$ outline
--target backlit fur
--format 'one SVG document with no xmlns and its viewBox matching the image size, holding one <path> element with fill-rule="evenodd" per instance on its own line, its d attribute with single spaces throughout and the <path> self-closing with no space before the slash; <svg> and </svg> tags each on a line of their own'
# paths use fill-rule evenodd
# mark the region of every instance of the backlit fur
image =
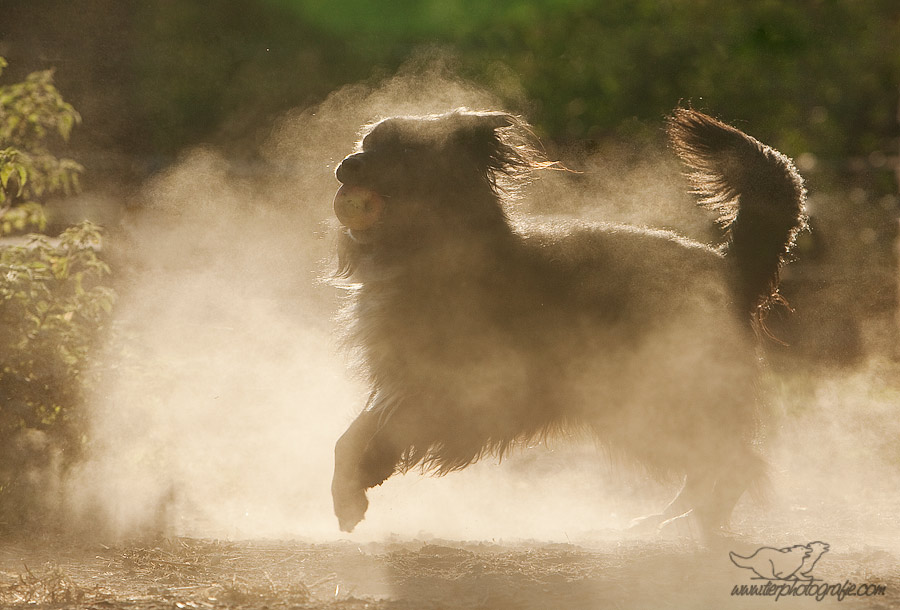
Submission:
<svg viewBox="0 0 900 610">
<path fill-rule="evenodd" d="M 756 332 L 763 312 L 778 296 L 778 273 L 804 220 L 802 181 L 786 157 L 733 128 L 700 113 L 678 109 L 669 120 L 671 145 L 693 171 L 691 181 L 704 204 L 720 211 L 727 233 L 724 244 L 705 245 L 667 231 L 582 222 L 514 229 L 504 211 L 504 200 L 536 169 L 552 166 L 539 154 L 525 122 L 506 113 L 458 111 L 440 115 L 389 118 L 368 127 L 358 151 L 344 160 L 335 173 L 342 183 L 375 191 L 386 201 L 382 218 L 366 231 L 341 230 L 338 277 L 349 293 L 341 321 L 372 391 L 367 406 L 336 445 L 333 495 L 340 526 L 349 532 L 363 517 L 368 504 L 364 491 L 415 465 L 442 475 L 465 467 L 486 455 L 502 455 L 511 447 L 550 435 L 586 433 L 659 474 L 687 477 L 683 491 L 656 523 L 691 510 L 706 530 L 722 525 L 745 488 L 765 472 L 754 446 L 758 428 Z"/>
</svg>

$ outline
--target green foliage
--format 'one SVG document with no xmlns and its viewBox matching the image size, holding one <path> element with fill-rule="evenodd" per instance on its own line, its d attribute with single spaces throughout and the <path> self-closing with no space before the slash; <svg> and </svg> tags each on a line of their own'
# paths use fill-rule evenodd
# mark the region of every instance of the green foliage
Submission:
<svg viewBox="0 0 900 610">
<path fill-rule="evenodd" d="M 64 231 L 57 239 L 36 234 L 0 245 L 0 532 L 23 525 L 47 524 L 42 513 L 53 477 L 77 456 L 84 442 L 84 402 L 94 349 L 108 322 L 116 295 L 103 283 L 110 270 L 100 258 L 101 235 L 99 227 L 87 222 Z M 0 152 L 0 233 L 5 235 L 44 225 L 43 207 L 38 199 L 49 194 L 75 192 L 81 167 L 72 161 L 55 158 L 46 148 L 45 140 L 54 133 L 65 139 L 78 119 L 76 111 L 62 99 L 52 85 L 50 72 L 31 74 L 25 82 L 0 88 L 0 137 L 4 147 Z M 6 65 L 0 57 L 0 69 Z"/>
<path fill-rule="evenodd" d="M 23 82 L 0 86 L 0 235 L 23 231 L 30 228 L 43 229 L 46 223 L 39 200 L 51 194 L 71 195 L 79 189 L 78 175 L 84 170 L 79 164 L 71 160 L 54 156 L 49 149 L 49 142 L 54 136 L 67 141 L 72 129 L 80 120 L 80 116 L 71 105 L 65 102 L 53 84 L 53 72 L 48 70 L 30 74 Z M 4 59 L 0 57 L 0 75 L 7 64 Z"/>
<path fill-rule="evenodd" d="M 792 2 L 717 3 L 705 1 L 675 2 L 612 0 L 549 13 L 533 5 L 532 16 L 498 21 L 466 38 L 465 46 L 476 51 L 468 70 L 482 80 L 491 76 L 484 67 L 503 61 L 522 77 L 527 97 L 537 101 L 535 117 L 554 137 L 579 139 L 607 134 L 627 116 L 656 123 L 681 100 L 748 122 L 761 137 L 794 155 L 809 151 L 825 159 L 868 154 L 875 150 L 892 150 L 896 134 L 897 87 L 900 82 L 900 55 L 894 52 L 900 32 L 900 11 L 895 3 Z M 509 48 L 529 49 L 521 53 L 508 53 Z"/>
<path fill-rule="evenodd" d="M 33 235 L 27 245 L 0 247 L 0 345 L 4 348 L 0 373 L 0 392 L 7 400 L 0 407 L 0 436 L 9 436 L 11 430 L 19 427 L 48 428 L 72 418 L 71 410 L 81 403 L 81 379 L 88 365 L 97 330 L 104 326 L 114 301 L 114 293 L 101 282 L 110 270 L 97 254 L 101 238 L 99 228 L 89 222 L 67 230 L 56 240 Z M 13 403 L 17 408 L 7 409 Z"/>
<path fill-rule="evenodd" d="M 273 116 L 294 106 L 315 103 L 346 82 L 367 78 L 371 65 L 367 62 L 346 60 L 348 55 L 360 50 L 342 39 L 323 32 L 277 7 L 267 6 L 263 0 L 236 3 L 230 0 L 209 0 L 203 3 L 142 3 L 134 8 L 134 51 L 127 79 L 133 78 L 133 89 L 127 98 L 136 105 L 130 113 L 148 128 L 146 142 L 135 142 L 132 146 L 152 145 L 152 154 L 175 155 L 187 144 L 208 140 L 216 130 L 230 143 L 265 125 Z"/>
<path fill-rule="evenodd" d="M 297 15 L 302 21 L 347 41 L 348 60 L 379 64 L 389 72 L 417 46 L 436 44 L 454 54 L 464 75 L 502 94 L 509 73 L 519 81 L 508 104 L 527 113 L 544 136 L 561 141 L 609 137 L 630 117 L 655 125 L 676 105 L 685 101 L 732 119 L 746 121 L 760 137 L 794 156 L 810 151 L 823 160 L 839 163 L 852 156 L 865 157 L 875 151 L 894 155 L 898 133 L 896 116 L 900 81 L 900 5 L 890 0 L 875 0 L 866 3 L 813 0 L 725 3 L 708 0 L 604 0 L 495 1 L 469 0 L 394 0 L 374 4 L 365 0 L 326 3 L 303 0 L 265 0 Z"/>
<path fill-rule="evenodd" d="M 147 130 L 146 138 L 128 140 L 129 152 L 146 145 L 148 154 L 170 156 L 195 141 L 221 138 L 231 144 L 244 138 L 264 137 L 264 127 L 274 115 L 294 107 L 313 105 L 347 83 L 377 82 L 420 53 L 447 52 L 457 73 L 499 95 L 507 109 L 525 113 L 545 140 L 558 142 L 596 140 L 623 135 L 632 140 L 637 128 L 661 137 L 660 120 L 679 103 L 689 103 L 733 121 L 744 121 L 754 134 L 794 157 L 810 152 L 835 176 L 853 160 L 896 155 L 899 132 L 896 117 L 900 79 L 900 5 L 894 0 L 847 2 L 824 0 L 717 2 L 710 0 L 404 0 L 323 2 L 310 0 L 210 0 L 206 3 L 143 3 L 132 11 L 128 73 L 123 75 L 123 99 L 134 105 L 124 112 Z M 888 168 L 878 170 L 885 190 L 895 186 Z"/>
<path fill-rule="evenodd" d="M 895 156 L 899 131 L 896 118 L 900 80 L 900 4 L 895 0 L 846 1 L 824 0 L 721 2 L 706 0 L 343 0 L 334 3 L 319 0 L 208 0 L 204 2 L 105 2 L 103 11 L 82 9 L 81 3 L 50 2 L 44 19 L 35 19 L 25 6 L 4 13 L 20 49 L 38 40 L 49 56 L 65 58 L 65 88 L 84 96 L 79 106 L 91 120 L 93 146 L 107 151 L 111 143 L 136 162 L 131 168 L 154 170 L 196 142 L 226 143 L 234 155 L 250 155 L 275 117 L 292 108 L 311 107 L 348 83 L 377 83 L 414 57 L 447 52 L 454 72 L 499 96 L 506 109 L 525 113 L 548 143 L 631 136 L 640 128 L 659 137 L 662 118 L 681 101 L 749 127 L 754 135 L 795 157 L 809 152 L 821 171 L 841 182 L 872 154 L 877 190 L 897 189 L 889 166 L 881 161 Z"/>
</svg>

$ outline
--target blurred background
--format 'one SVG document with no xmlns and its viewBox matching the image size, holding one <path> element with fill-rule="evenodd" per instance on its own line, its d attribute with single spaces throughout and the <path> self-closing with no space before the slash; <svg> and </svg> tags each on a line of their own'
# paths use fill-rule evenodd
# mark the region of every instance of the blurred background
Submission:
<svg viewBox="0 0 900 610">
<path fill-rule="evenodd" d="M 276 120 L 290 110 L 311 108 L 348 83 L 375 86 L 411 63 L 442 62 L 449 74 L 490 92 L 496 104 L 526 116 L 553 152 L 572 145 L 591 150 L 617 139 L 625 143 L 619 155 L 642 155 L 641 144 L 661 142 L 661 120 L 677 104 L 689 104 L 731 121 L 797 160 L 813 195 L 840 193 L 832 205 L 813 206 L 814 222 L 823 226 L 806 246 L 822 257 L 826 248 L 865 249 L 869 256 L 853 262 L 878 273 L 892 266 L 898 202 L 900 59 L 896 43 L 900 27 L 900 9 L 889 0 L 860 3 L 841 1 L 755 2 L 729 5 L 705 1 L 659 2 L 560 0 L 545 2 L 455 0 L 327 3 L 304 0 L 213 0 L 203 4 L 156 1 L 129 3 L 100 0 L 83 3 L 39 0 L 3 3 L 0 27 L 0 55 L 9 59 L 8 80 L 51 67 L 62 95 L 82 114 L 84 127 L 75 131 L 67 153 L 87 167 L 87 187 L 113 193 L 114 208 L 127 203 L 127 195 L 146 178 L 174 164 L 180 152 L 199 143 L 228 147 L 228 157 L 248 173 L 260 169 L 260 145 L 268 140 Z M 866 307 L 892 308 L 894 294 L 867 294 Z M 834 235 L 828 224 L 843 228 L 852 219 L 852 235 Z"/>
<path fill-rule="evenodd" d="M 365 391 L 350 377 L 329 333 L 339 296 L 320 282 L 331 256 L 333 167 L 351 149 L 361 124 L 395 112 L 443 111 L 458 106 L 503 108 L 526 116 L 553 157 L 584 173 L 572 178 L 577 192 L 549 211 L 529 199 L 527 209 L 672 227 L 700 238 L 715 238 L 703 213 L 692 209 L 677 167 L 665 150 L 664 117 L 677 105 L 691 105 L 728 121 L 793 158 L 808 184 L 812 230 L 798 244 L 798 262 L 786 272 L 784 292 L 798 314 L 771 320 L 784 344 L 770 347 L 779 371 L 826 370 L 825 376 L 855 375 L 853 383 L 834 389 L 828 403 L 877 405 L 867 421 L 896 420 L 897 274 L 896 258 L 900 196 L 900 8 L 895 0 L 775 2 L 651 1 L 369 0 L 118 1 L 0 0 L 0 56 L 8 61 L 0 85 L 14 84 L 48 68 L 60 94 L 82 117 L 69 136 L 49 143 L 50 151 L 82 164 L 81 191 L 44 195 L 50 237 L 87 218 L 105 228 L 102 256 L 111 266 L 109 284 L 118 296 L 112 318 L 70 378 L 91 386 L 81 395 L 0 407 L 8 449 L 0 489 L 10 507 L 0 521 L 11 530 L 36 517 L 22 517 L 46 488 L 71 499 L 71 480 L 79 490 L 116 481 L 115 501 L 103 508 L 123 528 L 136 510 L 142 522 L 170 519 L 173 505 L 183 531 L 213 510 L 192 508 L 208 497 L 231 498 L 215 508 L 228 514 L 230 532 L 259 532 L 234 526 L 255 508 L 274 531 L 303 531 L 291 508 L 327 529 L 330 443 L 361 405 Z M 779 379 L 797 405 L 822 389 L 812 377 L 803 375 Z M 896 436 L 866 441 L 879 459 L 900 468 Z M 305 430 L 322 451 L 310 458 L 284 430 Z M 67 448 L 61 457 L 46 448 L 64 418 Z M 273 474 L 287 496 L 264 502 Z M 72 501 L 89 513 L 97 498 Z M 0 388 L 15 391 L 8 370 Z M 585 487 L 581 475 L 570 482 L 573 491 Z M 42 474 L 53 463 L 54 483 Z M 671 199 L 674 212 L 654 202 Z M 383 528 L 403 526 L 403 515 Z M 874 387 L 878 397 L 858 397 Z M 309 479 L 297 488 L 297 472 Z"/>
<path fill-rule="evenodd" d="M 499 1 L 486 5 L 473 0 L 368 2 L 361 0 L 329 3 L 306 0 L 214 0 L 200 4 L 151 0 L 135 3 L 95 0 L 85 3 L 36 0 L 29 2 L 3 2 L 0 50 L 9 61 L 8 80 L 39 69 L 54 68 L 57 87 L 84 117 L 85 127 L 73 138 L 72 147 L 93 173 L 111 182 L 135 181 L 167 165 L 183 147 L 200 142 L 224 143 L 250 156 L 278 116 L 288 110 L 316 105 L 344 84 L 379 82 L 415 57 L 441 53 L 458 76 L 491 91 L 506 108 L 524 113 L 549 141 L 591 143 L 654 124 L 680 101 L 704 107 L 751 127 L 761 138 L 818 170 L 813 184 L 861 186 L 873 195 L 897 192 L 892 160 L 897 154 L 898 8 L 888 0 L 865 3 L 811 0 L 790 3 L 761 1 L 726 6 L 701 0 L 683 2 Z"/>
</svg>

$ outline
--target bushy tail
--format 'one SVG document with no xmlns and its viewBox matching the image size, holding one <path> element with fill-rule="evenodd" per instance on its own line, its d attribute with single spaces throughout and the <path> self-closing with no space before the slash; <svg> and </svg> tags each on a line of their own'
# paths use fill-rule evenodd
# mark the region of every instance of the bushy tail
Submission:
<svg viewBox="0 0 900 610">
<path fill-rule="evenodd" d="M 706 115 L 689 109 L 677 109 L 668 121 L 668 135 L 675 152 L 692 171 L 689 176 L 694 193 L 700 197 L 699 204 L 718 213 L 718 221 L 726 231 L 726 253 L 735 260 L 737 271 L 735 290 L 739 306 L 750 313 L 757 327 L 764 327 L 763 321 L 770 307 L 775 303 L 784 301 L 778 293 L 779 275 L 798 234 L 806 227 L 805 203 L 806 193 L 802 179 L 790 159 L 781 153 L 736 129 Z"/>
<path fill-rule="evenodd" d="M 730 557 L 732 561 L 736 566 L 744 568 L 751 568 L 750 558 L 741 556 L 733 552 L 729 552 Z"/>
</svg>

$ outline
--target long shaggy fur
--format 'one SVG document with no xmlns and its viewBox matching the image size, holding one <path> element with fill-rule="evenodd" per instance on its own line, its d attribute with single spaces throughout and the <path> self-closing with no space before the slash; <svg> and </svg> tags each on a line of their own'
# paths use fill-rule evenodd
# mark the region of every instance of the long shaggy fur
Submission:
<svg viewBox="0 0 900 610">
<path fill-rule="evenodd" d="M 726 231 L 725 250 L 736 259 L 738 271 L 735 277 L 740 303 L 751 315 L 755 323 L 762 324 L 772 304 L 783 302 L 778 292 L 779 274 L 800 232 L 806 228 L 805 203 L 806 191 L 801 177 L 788 157 L 740 131 L 706 115 L 688 109 L 677 109 L 668 122 L 668 134 L 675 152 L 690 169 L 689 179 L 700 204 L 718 214 L 718 222 Z"/>
<path fill-rule="evenodd" d="M 501 455 L 519 443 L 562 433 L 584 432 L 660 474 L 686 476 L 684 489 L 658 522 L 692 510 L 706 529 L 724 523 L 744 489 L 765 471 L 753 447 L 757 428 L 754 320 L 777 297 L 778 273 L 804 220 L 802 181 L 785 156 L 731 127 L 691 110 L 677 110 L 668 127 L 674 148 L 692 170 L 691 181 L 703 204 L 717 210 L 729 237 L 722 247 L 707 246 L 668 232 L 622 226 L 575 223 L 524 230 L 512 228 L 502 206 L 533 169 L 553 166 L 540 155 L 524 121 L 505 113 L 458 111 L 442 115 L 390 118 L 368 127 L 357 151 L 342 162 L 335 174 L 345 186 L 376 192 L 386 204 L 376 224 L 364 230 L 341 230 L 338 277 L 349 290 L 341 320 L 372 391 L 366 407 L 336 445 L 333 496 L 341 528 L 350 531 L 363 518 L 368 504 L 365 490 L 417 465 L 440 475 L 460 469 L 487 455 Z"/>
</svg>

